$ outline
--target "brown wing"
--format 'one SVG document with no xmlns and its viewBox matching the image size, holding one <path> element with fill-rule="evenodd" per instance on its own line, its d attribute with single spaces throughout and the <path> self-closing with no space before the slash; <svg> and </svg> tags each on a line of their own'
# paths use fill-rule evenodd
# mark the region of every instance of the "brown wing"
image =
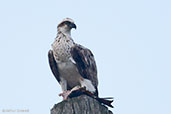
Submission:
<svg viewBox="0 0 171 114">
<path fill-rule="evenodd" d="M 95 60 L 93 55 L 89 49 L 83 47 L 83 46 L 76 44 L 73 48 L 72 46 L 71 53 L 72 57 L 76 63 L 77 68 L 82 77 L 90 80 L 96 89 L 96 93 L 95 93 L 98 97 L 98 92 L 97 85 L 98 87 L 97 71 Z"/>
<path fill-rule="evenodd" d="M 53 55 L 53 51 L 51 50 L 49 50 L 48 54 L 49 64 L 52 72 L 55 77 L 56 78 L 59 83 L 60 81 L 59 72 L 58 71 L 58 67 Z"/>
</svg>

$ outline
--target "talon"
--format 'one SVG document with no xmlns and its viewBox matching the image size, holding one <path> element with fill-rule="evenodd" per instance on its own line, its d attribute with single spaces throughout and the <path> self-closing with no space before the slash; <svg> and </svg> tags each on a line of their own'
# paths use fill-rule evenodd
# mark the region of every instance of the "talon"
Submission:
<svg viewBox="0 0 171 114">
<path fill-rule="evenodd" d="M 62 92 L 64 93 L 60 93 L 59 96 L 62 96 L 64 101 L 65 100 L 66 100 L 70 94 L 74 91 L 81 89 L 81 87 L 80 86 L 76 86 L 73 88 L 69 91 L 70 90 L 64 91 Z"/>
<path fill-rule="evenodd" d="M 68 91 L 64 91 L 64 92 L 59 94 L 59 96 L 62 96 L 63 98 L 63 100 L 65 100 L 69 97 L 67 96 L 72 92 Z"/>
</svg>

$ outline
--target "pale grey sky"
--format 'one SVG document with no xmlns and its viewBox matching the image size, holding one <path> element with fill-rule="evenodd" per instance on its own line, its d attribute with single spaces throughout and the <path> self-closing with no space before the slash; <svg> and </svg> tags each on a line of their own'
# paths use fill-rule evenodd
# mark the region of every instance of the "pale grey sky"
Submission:
<svg viewBox="0 0 171 114">
<path fill-rule="evenodd" d="M 64 0 L 13 0 L 0 0 L 0 50 L 1 54 L 0 61 L 0 91 L 0 114 L 1 114 L 3 109 L 29 109 L 29 114 L 48 114 L 55 103 L 60 102 L 62 99 L 57 95 L 61 92 L 61 88 L 51 73 L 48 63 L 47 53 L 56 35 L 56 26 L 63 18 L 68 17 L 72 18 L 77 25 L 77 30 L 72 30 L 72 36 L 75 41 L 91 49 L 95 56 L 98 68 L 99 88 L 100 96 L 103 97 L 113 96 L 116 101 L 112 104 L 116 107 L 111 110 L 116 114 L 171 114 L 171 97 L 171 27 L 171 1 L 167 0 L 103 0 L 85 0 L 87 1 L 75 0 L 70 1 Z"/>
</svg>

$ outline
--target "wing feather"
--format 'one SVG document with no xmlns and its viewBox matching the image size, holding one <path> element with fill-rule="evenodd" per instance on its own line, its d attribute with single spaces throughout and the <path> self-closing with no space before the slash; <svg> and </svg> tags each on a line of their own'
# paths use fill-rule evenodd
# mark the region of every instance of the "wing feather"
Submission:
<svg viewBox="0 0 171 114">
<path fill-rule="evenodd" d="M 60 82 L 60 80 L 58 68 L 57 64 L 54 58 L 53 51 L 51 50 L 49 50 L 48 55 L 49 64 L 52 72 L 58 82 Z"/>
<path fill-rule="evenodd" d="M 71 53 L 71 55 L 72 57 L 76 63 L 77 68 L 82 77 L 90 80 L 96 89 L 96 93 L 98 96 L 98 92 L 97 88 L 98 84 L 97 71 L 95 60 L 93 55 L 91 51 L 88 49 L 80 45 L 76 44 L 73 48 L 72 46 Z"/>
</svg>

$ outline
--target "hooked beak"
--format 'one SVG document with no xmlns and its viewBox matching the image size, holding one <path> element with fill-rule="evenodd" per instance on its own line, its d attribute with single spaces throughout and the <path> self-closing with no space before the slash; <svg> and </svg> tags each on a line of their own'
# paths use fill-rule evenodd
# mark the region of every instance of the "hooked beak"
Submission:
<svg viewBox="0 0 171 114">
<path fill-rule="evenodd" d="M 73 23 L 71 23 L 70 26 L 71 28 L 75 28 L 76 29 L 77 28 L 75 24 Z"/>
</svg>

